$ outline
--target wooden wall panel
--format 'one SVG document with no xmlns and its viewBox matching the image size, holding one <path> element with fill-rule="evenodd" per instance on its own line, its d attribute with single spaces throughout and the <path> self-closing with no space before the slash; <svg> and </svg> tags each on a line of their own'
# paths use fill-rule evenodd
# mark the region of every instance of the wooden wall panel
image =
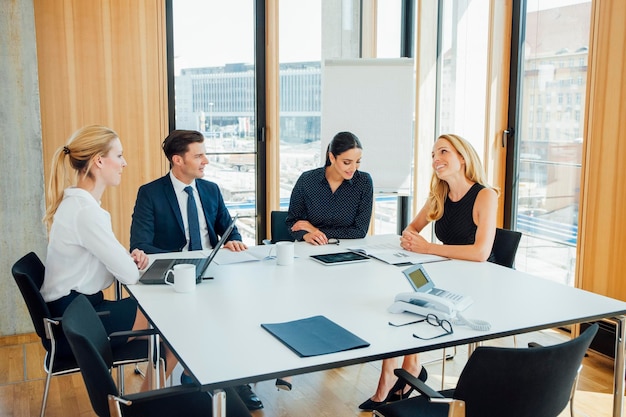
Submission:
<svg viewBox="0 0 626 417">
<path fill-rule="evenodd" d="M 43 149 L 46 179 L 48 180 L 51 158 L 56 148 L 62 145 L 76 129 L 89 124 L 103 124 L 115 130 L 120 136 L 124 149 L 124 155 L 128 163 L 120 186 L 106 191 L 101 204 L 111 213 L 114 231 L 121 243 L 128 247 L 130 223 L 138 186 L 164 174 L 167 168 L 159 145 L 168 132 L 165 26 L 165 2 L 161 0 L 126 1 L 122 0 L 101 0 L 96 2 L 79 0 L 34 0 L 40 89 Z"/>
<path fill-rule="evenodd" d="M 626 2 L 594 1 L 592 9 L 592 35 L 590 45 L 588 84 L 588 104 L 586 112 L 585 147 L 583 156 L 579 232 L 579 242 L 577 257 L 577 286 L 590 291 L 626 301 L 626 281 L 623 277 L 625 272 L 623 259 L 626 253 L 626 218 L 625 214 L 626 200 L 626 180 L 623 174 L 626 151 L 626 138 L 624 134 L 626 126 L 626 29 L 623 24 L 626 19 Z"/>
<path fill-rule="evenodd" d="M 507 128 L 508 118 L 508 112 L 510 63 L 512 6 L 511 2 L 502 2 L 498 0 L 491 0 L 489 24 L 491 28 L 489 38 L 489 69 L 487 81 L 486 104 L 488 108 L 485 124 L 485 141 L 484 145 L 485 153 L 483 160 L 488 179 L 488 183 L 501 191 L 498 200 L 497 225 L 502 227 L 504 220 L 504 195 L 506 175 L 506 161 L 507 147 L 502 146 L 502 132 Z"/>
</svg>

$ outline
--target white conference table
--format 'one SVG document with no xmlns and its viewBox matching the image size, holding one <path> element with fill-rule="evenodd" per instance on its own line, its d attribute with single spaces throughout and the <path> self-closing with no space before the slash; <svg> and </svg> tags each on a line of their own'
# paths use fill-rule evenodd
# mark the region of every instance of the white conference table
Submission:
<svg viewBox="0 0 626 417">
<path fill-rule="evenodd" d="M 224 395 L 222 388 L 287 376 L 329 369 L 403 355 L 476 342 L 575 323 L 610 318 L 617 321 L 617 332 L 613 416 L 621 416 L 624 378 L 624 331 L 626 303 L 489 263 L 452 260 L 425 264 L 425 268 L 439 288 L 471 296 L 475 302 L 462 314 L 466 317 L 488 321 L 492 325 L 489 331 L 473 330 L 465 326 L 455 325 L 453 334 L 431 340 L 421 340 L 411 336 L 419 329 L 413 325 L 398 328 L 388 325 L 389 321 L 410 321 L 410 313 L 393 314 L 386 311 L 397 293 L 412 291 L 399 267 L 373 260 L 345 265 L 326 266 L 309 259 L 311 254 L 341 251 L 345 248 L 399 241 L 397 235 L 382 235 L 356 240 L 342 240 L 340 245 L 313 246 L 303 242 L 296 243 L 294 265 L 278 266 L 274 259 L 230 264 L 212 264 L 205 274 L 215 277 L 199 284 L 193 293 L 177 293 L 168 285 L 131 285 L 127 288 L 149 320 L 171 347 L 183 366 L 190 371 L 203 389 L 214 393 L 214 415 L 223 415 Z M 315 316 L 323 315 L 370 343 L 369 347 L 305 358 L 299 357 L 261 327 L 261 323 L 277 323 Z M 150 258 L 202 256 L 206 251 L 149 256 Z"/>
</svg>

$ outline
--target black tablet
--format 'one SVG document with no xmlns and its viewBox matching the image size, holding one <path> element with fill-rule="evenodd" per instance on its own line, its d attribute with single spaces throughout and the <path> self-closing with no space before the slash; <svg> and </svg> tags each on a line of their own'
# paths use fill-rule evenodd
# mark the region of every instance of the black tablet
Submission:
<svg viewBox="0 0 626 417">
<path fill-rule="evenodd" d="M 311 255 L 312 259 L 325 265 L 335 265 L 352 263 L 365 261 L 371 259 L 364 255 L 358 253 L 352 252 L 338 252 L 336 253 L 325 254 L 315 255 Z"/>
</svg>

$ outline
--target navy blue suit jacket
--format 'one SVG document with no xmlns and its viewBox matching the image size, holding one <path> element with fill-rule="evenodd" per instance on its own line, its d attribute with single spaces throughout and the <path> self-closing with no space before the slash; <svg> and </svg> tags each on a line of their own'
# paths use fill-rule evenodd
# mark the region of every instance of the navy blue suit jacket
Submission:
<svg viewBox="0 0 626 417">
<path fill-rule="evenodd" d="M 181 251 L 187 243 L 181 213 L 169 173 L 163 177 L 144 185 L 139 188 L 132 218 L 130 237 L 130 250 L 138 248 L 147 253 L 156 253 Z M 219 238 L 231 223 L 231 217 L 226 207 L 219 188 L 215 183 L 197 178 L 196 186 L 207 223 L 210 242 L 213 247 L 217 244 Z M 235 226 L 228 240 L 241 240 L 241 236 Z"/>
</svg>

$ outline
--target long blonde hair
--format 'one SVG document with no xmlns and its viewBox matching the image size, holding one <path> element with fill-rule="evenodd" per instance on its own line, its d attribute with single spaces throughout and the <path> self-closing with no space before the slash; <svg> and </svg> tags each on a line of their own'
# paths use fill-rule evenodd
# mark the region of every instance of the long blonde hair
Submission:
<svg viewBox="0 0 626 417">
<path fill-rule="evenodd" d="M 55 214 L 62 200 L 64 188 L 75 185 L 79 175 L 92 178 L 91 170 L 94 157 L 107 155 L 112 146 L 112 141 L 119 137 L 116 132 L 109 128 L 97 125 L 91 125 L 79 129 L 72 135 L 64 146 L 58 148 L 53 156 L 46 198 L 46 211 L 43 221 L 50 229 Z M 68 173 L 65 162 L 66 155 L 73 172 Z"/>
<path fill-rule="evenodd" d="M 471 181 L 493 189 L 499 194 L 499 190 L 488 185 L 485 172 L 483 166 L 477 153 L 471 144 L 463 138 L 454 134 L 441 134 L 438 139 L 444 139 L 448 141 L 462 157 L 465 162 L 465 175 L 467 179 Z M 449 186 L 447 182 L 438 178 L 434 170 L 431 179 L 430 193 L 428 199 L 430 206 L 427 216 L 428 221 L 435 221 L 442 217 L 444 210 L 444 203 L 449 191 Z"/>
</svg>

